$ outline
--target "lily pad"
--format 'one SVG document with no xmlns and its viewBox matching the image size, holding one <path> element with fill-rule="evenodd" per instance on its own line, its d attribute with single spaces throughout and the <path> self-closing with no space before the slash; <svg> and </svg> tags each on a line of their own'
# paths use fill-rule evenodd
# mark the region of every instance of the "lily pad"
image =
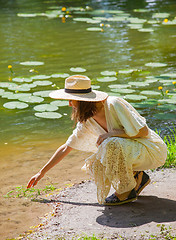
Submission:
<svg viewBox="0 0 176 240">
<path fill-rule="evenodd" d="M 163 73 L 165 74 L 161 74 L 160 76 L 164 76 L 172 78 L 176 78 L 176 73 Z"/>
<path fill-rule="evenodd" d="M 154 32 L 154 29 L 150 28 L 141 28 L 137 30 L 140 32 L 148 32 L 146 33 L 150 32 L 148 33 L 153 32 Z"/>
<path fill-rule="evenodd" d="M 69 74 L 65 73 L 55 73 L 57 74 L 52 74 L 51 77 L 54 78 L 66 78 L 70 76 Z"/>
<path fill-rule="evenodd" d="M 158 79 L 153 77 L 154 78 L 148 78 L 145 82 L 150 84 L 151 82 L 152 84 L 160 81 Z"/>
<path fill-rule="evenodd" d="M 115 17 L 111 17 L 106 20 L 108 21 L 111 22 L 109 21 L 114 22 L 122 22 L 126 20 L 127 18 L 127 16 L 113 16 Z"/>
<path fill-rule="evenodd" d="M 125 12 L 121 10 L 110 10 L 100 9 L 96 9 L 98 10 L 94 10 L 90 12 L 90 14 L 97 15 L 104 15 L 105 13 L 116 14 L 122 14 Z"/>
<path fill-rule="evenodd" d="M 52 82 L 50 81 L 37 81 L 33 82 L 33 83 L 39 86 L 47 86 L 52 84 Z"/>
<path fill-rule="evenodd" d="M 87 23 L 96 24 L 101 23 L 101 20 L 90 19 L 86 21 Z"/>
<path fill-rule="evenodd" d="M 150 24 L 156 24 L 160 23 L 160 21 L 154 20 L 148 20 L 147 23 Z"/>
<path fill-rule="evenodd" d="M 12 79 L 12 81 L 19 82 L 19 83 L 26 82 L 32 82 L 32 78 L 16 77 Z"/>
<path fill-rule="evenodd" d="M 150 12 L 150 9 L 135 9 L 132 11 L 142 13 Z"/>
<path fill-rule="evenodd" d="M 120 97 L 124 97 L 119 93 L 111 92 L 107 92 L 108 96 L 113 96 Z"/>
<path fill-rule="evenodd" d="M 17 100 L 18 99 L 21 97 L 32 96 L 32 94 L 30 93 L 15 93 L 14 96 Z"/>
<path fill-rule="evenodd" d="M 49 111 L 47 112 L 54 111 L 58 110 L 58 107 L 55 105 L 47 104 L 41 104 L 34 107 L 35 112 L 36 111 L 42 112 Z"/>
<path fill-rule="evenodd" d="M 176 20 L 175 19 L 171 21 L 170 20 L 166 21 L 164 21 L 163 20 L 162 25 L 176 25 Z"/>
<path fill-rule="evenodd" d="M 146 22 L 148 20 L 144 19 L 134 18 L 131 17 L 131 18 L 126 19 L 132 23 L 137 24 L 142 24 Z"/>
<path fill-rule="evenodd" d="M 74 21 L 82 22 L 86 22 L 93 19 L 89 18 L 81 17 L 83 18 L 73 18 Z"/>
<path fill-rule="evenodd" d="M 53 101 L 49 104 L 56 106 L 62 107 L 63 106 L 68 106 L 69 104 L 69 102 L 64 100 L 55 100 L 57 101 Z"/>
<path fill-rule="evenodd" d="M 171 119 L 175 120 L 176 118 L 176 114 L 172 113 L 166 113 L 168 114 L 164 113 L 156 113 L 158 114 L 154 114 L 153 116 L 158 119 L 163 120 L 171 120 Z"/>
<path fill-rule="evenodd" d="M 34 13 L 18 13 L 17 16 L 20 17 L 36 17 L 38 15 Z"/>
<path fill-rule="evenodd" d="M 175 104 L 176 104 L 176 99 L 175 98 L 171 99 L 173 98 L 169 99 L 159 99 L 158 102 L 161 103 Z"/>
<path fill-rule="evenodd" d="M 173 104 L 165 104 L 163 105 L 158 105 L 157 107 L 162 110 L 176 110 L 176 106 Z"/>
<path fill-rule="evenodd" d="M 35 66 L 44 65 L 44 62 L 34 61 L 25 61 L 27 62 L 23 62 L 19 63 L 22 65 L 29 66 Z"/>
<path fill-rule="evenodd" d="M 121 74 L 129 74 L 133 72 L 135 70 L 131 69 L 125 69 L 117 71 Z"/>
<path fill-rule="evenodd" d="M 14 87 L 19 85 L 15 84 L 17 83 L 7 82 L 0 82 L 0 87 L 3 88 L 7 88 L 11 86 L 15 86 Z"/>
<path fill-rule="evenodd" d="M 86 69 L 79 67 L 75 67 L 77 68 L 72 67 L 71 69 L 70 67 L 70 71 L 75 72 L 85 72 L 86 70 Z"/>
<path fill-rule="evenodd" d="M 23 97 L 19 97 L 19 100 L 23 102 L 32 103 L 40 103 L 44 101 L 44 98 L 36 96 L 21 96 Z"/>
<path fill-rule="evenodd" d="M 51 119 L 58 119 L 62 117 L 63 116 L 59 113 L 53 112 L 43 112 L 41 113 L 35 113 L 35 117 L 36 116 L 40 118 Z"/>
<path fill-rule="evenodd" d="M 102 70 L 101 75 L 106 76 L 111 76 L 116 75 L 116 72 L 114 71 L 103 71 Z"/>
<path fill-rule="evenodd" d="M 111 88 L 112 93 L 113 92 L 117 92 L 123 94 L 128 94 L 136 92 L 134 91 L 136 90 L 130 89 L 125 89 L 121 88 L 123 89 L 117 88 Z"/>
<path fill-rule="evenodd" d="M 28 107 L 29 105 L 28 104 L 17 101 L 11 101 L 13 102 L 8 102 L 2 105 L 6 108 L 9 109 L 24 109 Z"/>
<path fill-rule="evenodd" d="M 47 90 L 45 91 L 38 91 L 33 93 L 34 96 L 47 97 L 49 97 L 49 92 L 50 94 L 52 90 Z"/>
<path fill-rule="evenodd" d="M 104 30 L 102 28 L 98 27 L 92 27 L 85 29 L 88 31 L 98 32 L 102 32 Z"/>
<path fill-rule="evenodd" d="M 4 89 L 0 89 L 0 95 L 1 95 L 6 91 Z"/>
<path fill-rule="evenodd" d="M 96 90 L 100 88 L 100 86 L 96 85 L 91 85 L 91 88 L 94 90 Z"/>
<path fill-rule="evenodd" d="M 145 66 L 152 67 L 164 67 L 168 65 L 165 63 L 153 62 L 149 62 L 151 63 L 146 63 Z"/>
<path fill-rule="evenodd" d="M 47 79 L 51 78 L 51 76 L 43 75 L 38 75 L 30 77 L 35 80 L 42 79 Z"/>
<path fill-rule="evenodd" d="M 161 96 L 161 93 L 160 92 L 152 91 L 148 91 L 150 90 L 146 91 L 141 91 L 140 94 L 150 96 Z"/>
<path fill-rule="evenodd" d="M 155 13 L 151 16 L 154 18 L 167 18 L 171 15 L 168 13 Z"/>
<path fill-rule="evenodd" d="M 143 28 L 143 25 L 141 24 L 128 24 L 129 25 L 126 25 L 132 29 L 139 29 Z"/>
<path fill-rule="evenodd" d="M 140 87 L 145 87 L 149 86 L 149 83 L 145 82 L 129 82 L 127 83 L 131 86 Z"/>
<path fill-rule="evenodd" d="M 14 97 L 14 93 L 7 91 L 1 94 L 2 99 L 3 98 L 12 99 L 17 99 L 15 98 Z"/>
<path fill-rule="evenodd" d="M 103 77 L 97 78 L 97 81 L 100 82 L 110 82 L 115 81 L 118 79 L 115 77 L 110 77 L 106 76 L 108 77 Z"/>
<path fill-rule="evenodd" d="M 131 87 L 127 84 L 113 84 L 115 85 L 110 85 L 107 87 L 112 88 L 126 88 Z"/>
<path fill-rule="evenodd" d="M 146 96 L 136 95 L 130 94 L 132 95 L 127 95 L 126 94 L 125 99 L 129 100 L 138 101 L 145 100 L 148 98 Z"/>
<path fill-rule="evenodd" d="M 18 85 L 16 86 L 12 86 L 8 87 L 9 90 L 16 91 L 22 91 L 27 92 L 25 91 L 29 91 L 32 89 L 28 86 L 22 85 Z"/>
</svg>

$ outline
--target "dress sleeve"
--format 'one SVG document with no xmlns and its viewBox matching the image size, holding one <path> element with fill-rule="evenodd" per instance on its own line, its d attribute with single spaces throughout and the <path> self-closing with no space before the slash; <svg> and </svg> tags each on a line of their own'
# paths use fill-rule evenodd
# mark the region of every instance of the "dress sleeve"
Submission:
<svg viewBox="0 0 176 240">
<path fill-rule="evenodd" d="M 146 119 L 139 114 L 132 106 L 132 105 L 128 103 L 128 102 L 121 98 L 117 98 L 115 97 L 112 102 L 112 106 L 117 116 L 127 135 L 131 137 L 136 135 L 140 132 L 138 131 L 145 126 L 147 126 L 146 123 Z"/>
<path fill-rule="evenodd" d="M 96 139 L 97 139 L 90 131 L 86 126 L 86 124 L 78 122 L 76 127 L 73 131 L 72 135 L 67 139 L 66 144 L 68 146 L 69 146 L 74 149 L 81 150 L 79 151 L 93 152 L 97 151 L 96 143 Z"/>
</svg>

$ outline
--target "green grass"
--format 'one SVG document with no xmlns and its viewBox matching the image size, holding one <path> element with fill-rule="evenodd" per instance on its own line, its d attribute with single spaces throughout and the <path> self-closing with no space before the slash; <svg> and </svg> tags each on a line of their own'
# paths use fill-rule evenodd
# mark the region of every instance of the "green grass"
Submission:
<svg viewBox="0 0 176 240">
<path fill-rule="evenodd" d="M 164 141 L 167 146 L 167 158 L 165 164 L 161 167 L 163 168 L 167 168 L 176 167 L 176 129 L 174 125 L 173 126 L 173 130 L 169 128 L 169 129 L 171 133 L 172 134 L 164 136 Z M 156 130 L 156 133 L 160 135 L 160 131 Z"/>
<path fill-rule="evenodd" d="M 29 198 L 35 198 L 39 196 L 39 195 L 46 194 L 49 192 L 53 191 L 57 188 L 55 187 L 51 184 L 51 185 L 44 186 L 46 187 L 42 189 L 29 188 L 28 190 L 27 188 L 23 186 L 19 186 L 15 188 L 16 189 L 10 191 L 5 195 L 2 197 L 9 198 L 20 198 L 24 197 Z"/>
</svg>

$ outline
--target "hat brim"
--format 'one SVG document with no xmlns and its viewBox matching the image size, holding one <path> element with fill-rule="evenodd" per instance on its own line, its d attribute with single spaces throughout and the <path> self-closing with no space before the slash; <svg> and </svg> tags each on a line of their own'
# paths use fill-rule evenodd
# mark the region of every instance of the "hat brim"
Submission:
<svg viewBox="0 0 176 240">
<path fill-rule="evenodd" d="M 98 91 L 94 90 L 89 93 L 80 94 L 70 93 L 66 93 L 64 89 L 59 89 L 61 90 L 56 90 L 51 92 L 49 95 L 51 98 L 55 99 L 72 100 L 82 101 L 95 102 L 101 101 L 105 100 L 108 96 L 108 94 L 104 92 L 100 91 Z"/>
</svg>

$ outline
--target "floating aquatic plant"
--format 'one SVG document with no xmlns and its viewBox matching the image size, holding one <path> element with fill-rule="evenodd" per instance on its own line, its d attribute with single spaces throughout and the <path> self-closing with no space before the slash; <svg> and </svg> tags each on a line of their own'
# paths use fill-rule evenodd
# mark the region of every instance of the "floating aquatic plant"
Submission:
<svg viewBox="0 0 176 240">
<path fill-rule="evenodd" d="M 152 67 L 164 67 L 168 65 L 165 63 L 151 62 L 150 63 L 146 63 L 145 66 Z"/>
<path fill-rule="evenodd" d="M 155 91 L 151 91 L 149 90 L 147 91 L 141 91 L 140 94 L 150 96 L 155 96 L 153 97 L 160 96 L 160 93 Z"/>
<path fill-rule="evenodd" d="M 112 77 L 109 76 L 105 77 L 101 77 L 97 78 L 97 81 L 100 82 L 110 82 L 115 81 L 118 79 L 116 77 Z"/>
<path fill-rule="evenodd" d="M 69 102 L 64 100 L 57 100 L 53 101 L 49 104 L 56 106 L 62 107 L 63 106 L 68 106 L 69 104 Z"/>
<path fill-rule="evenodd" d="M 114 92 L 120 93 L 123 94 L 128 94 L 136 92 L 134 91 L 136 90 L 131 89 L 127 89 L 121 88 L 123 89 L 117 88 L 111 88 L 111 91 Z"/>
<path fill-rule="evenodd" d="M 8 102 L 2 105 L 6 108 L 9 109 L 24 109 L 28 107 L 28 104 L 17 101 L 12 101 L 14 102 Z"/>
<path fill-rule="evenodd" d="M 44 98 L 36 96 L 22 96 L 18 98 L 20 99 L 19 100 L 23 102 L 32 103 L 40 103 L 44 101 Z"/>
<path fill-rule="evenodd" d="M 39 86 L 45 86 L 52 85 L 52 82 L 50 81 L 37 81 L 33 82 L 33 83 Z"/>
<path fill-rule="evenodd" d="M 70 67 L 70 71 L 75 72 L 85 72 L 86 70 L 86 69 L 79 67 L 75 67 L 77 68 L 72 67 L 71 69 Z"/>
<path fill-rule="evenodd" d="M 90 27 L 85 30 L 89 31 L 98 32 L 102 32 L 104 30 L 102 28 L 98 27 Z"/>
<path fill-rule="evenodd" d="M 34 80 L 41 80 L 44 79 L 42 80 L 47 79 L 52 78 L 50 77 L 52 76 L 42 75 L 37 75 L 30 77 Z"/>
<path fill-rule="evenodd" d="M 57 74 L 52 74 L 51 77 L 54 78 L 65 78 L 69 77 L 69 74 L 65 73 L 55 73 Z"/>
<path fill-rule="evenodd" d="M 145 100 L 148 98 L 146 96 L 136 95 L 130 94 L 132 95 L 125 95 L 125 99 L 129 100 L 138 101 Z"/>
<path fill-rule="evenodd" d="M 45 112 L 49 112 L 52 111 L 50 112 L 58 110 L 58 107 L 56 105 L 46 104 L 41 104 L 34 107 L 35 112 L 36 111 L 43 112 L 47 111 Z"/>
<path fill-rule="evenodd" d="M 52 90 L 47 90 L 45 91 L 38 91 L 33 93 L 34 96 L 47 97 L 49 97 L 49 92 L 50 94 Z"/>
<path fill-rule="evenodd" d="M 141 28 L 137 30 L 140 32 L 144 32 L 149 33 L 154 32 L 154 29 L 150 28 Z"/>
<path fill-rule="evenodd" d="M 35 117 L 36 116 L 40 118 L 51 119 L 58 119 L 62 117 L 63 116 L 59 113 L 53 112 L 43 112 L 41 113 L 35 113 Z"/>
<path fill-rule="evenodd" d="M 106 76 L 112 76 L 116 75 L 116 72 L 114 71 L 103 71 L 102 70 L 101 75 Z"/>
<path fill-rule="evenodd" d="M 110 85 L 107 87 L 112 88 L 127 88 L 131 86 L 127 84 L 112 84 L 114 85 Z"/>
<path fill-rule="evenodd" d="M 35 66 L 44 65 L 44 62 L 34 61 L 25 61 L 27 62 L 22 62 L 19 64 L 26 66 Z"/>
<path fill-rule="evenodd" d="M 167 18 L 171 15 L 168 13 L 155 13 L 151 16 L 154 18 Z"/>
</svg>

